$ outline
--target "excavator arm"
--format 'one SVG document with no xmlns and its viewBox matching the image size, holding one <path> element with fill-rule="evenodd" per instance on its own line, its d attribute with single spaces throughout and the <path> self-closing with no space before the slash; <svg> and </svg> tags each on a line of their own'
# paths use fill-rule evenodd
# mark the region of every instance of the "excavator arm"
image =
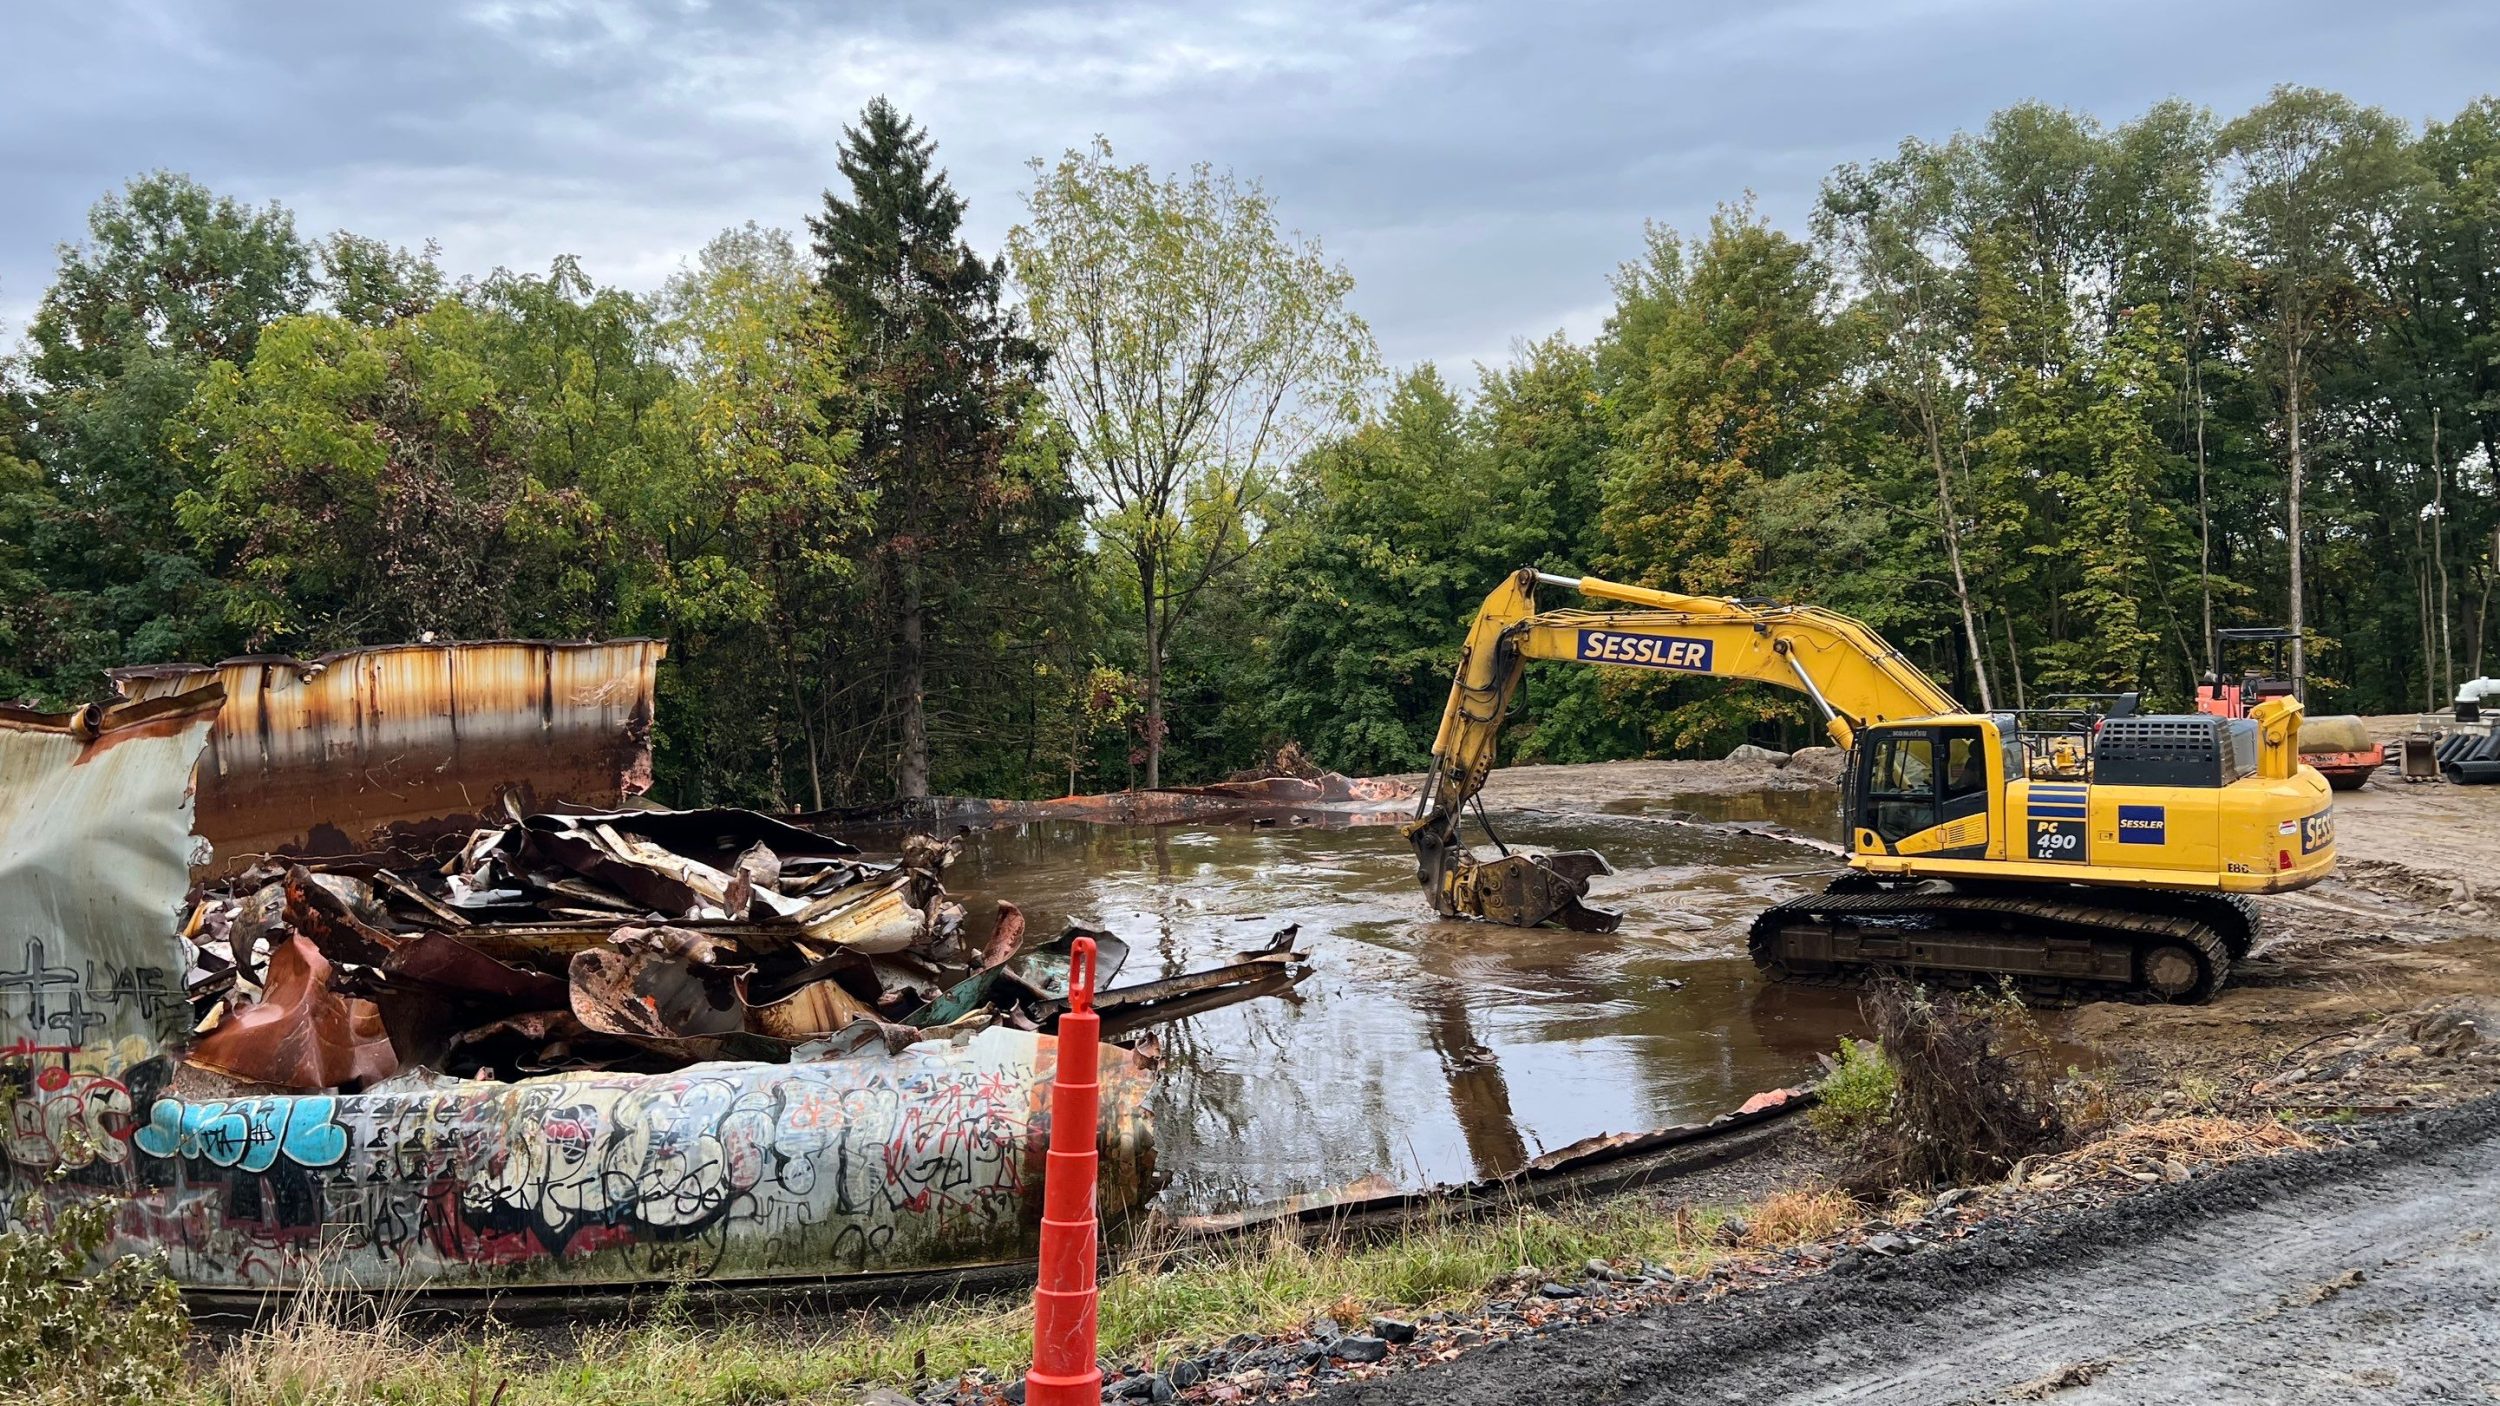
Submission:
<svg viewBox="0 0 2500 1406">
<path fill-rule="evenodd" d="M 1757 681 L 1800 690 L 1816 703 L 1836 744 L 1846 749 L 1867 724 L 1960 712 L 1950 696 L 1864 624 L 1820 608 L 1695 596 L 1522 569 L 1489 594 L 1466 636 L 1416 818 L 1404 830 L 1418 854 L 1419 878 L 1440 913 L 1528 926 L 1557 919 L 1578 930 L 1611 931 L 1620 917 L 1580 902 L 1590 875 L 1607 871 L 1603 860 L 1587 852 L 1479 861 L 1460 838 L 1464 811 L 1486 783 L 1509 702 L 1530 659 L 1562 660 Z M 1540 584 L 1565 587 L 1620 609 L 1538 611 L 1534 593 Z"/>
</svg>

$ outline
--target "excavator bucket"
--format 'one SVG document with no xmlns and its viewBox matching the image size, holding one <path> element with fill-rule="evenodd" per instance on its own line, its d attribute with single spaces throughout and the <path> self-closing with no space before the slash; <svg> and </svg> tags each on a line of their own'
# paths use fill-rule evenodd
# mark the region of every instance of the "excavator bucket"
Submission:
<svg viewBox="0 0 2500 1406">
<path fill-rule="evenodd" d="M 1576 932 L 1613 933 L 1621 922 L 1621 913 L 1588 905 L 1583 901 L 1592 877 L 1614 872 L 1605 859 L 1593 851 L 1582 850 L 1543 855 L 1514 854 L 1495 860 L 1475 863 L 1461 881 L 1467 892 L 1459 897 L 1465 915 L 1514 926 L 1531 927 L 1555 921 Z"/>
</svg>

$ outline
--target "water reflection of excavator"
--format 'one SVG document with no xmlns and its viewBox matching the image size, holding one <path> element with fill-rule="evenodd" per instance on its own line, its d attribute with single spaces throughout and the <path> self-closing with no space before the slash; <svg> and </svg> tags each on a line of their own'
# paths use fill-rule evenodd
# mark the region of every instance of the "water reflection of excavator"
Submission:
<svg viewBox="0 0 2500 1406">
<path fill-rule="evenodd" d="M 2306 888 L 2334 869 L 2331 794 L 2324 777 L 2299 762 L 2300 702 L 2268 698 L 2243 718 L 2136 715 L 2128 698 L 2097 714 L 1971 714 L 1864 624 L 1816 607 L 1678 594 L 1523 569 L 1490 594 L 1467 635 L 1411 838 L 1422 883 L 1440 913 L 1528 926 L 1554 921 L 1583 931 L 1613 931 L 1620 917 L 1583 902 L 1590 877 L 1607 869 L 1593 853 L 1479 858 L 1460 838 L 1464 810 L 1486 783 L 1505 713 L 1528 660 L 1561 660 L 1760 681 L 1798 689 L 1814 702 L 1849 759 L 1844 777 L 1849 869 L 1823 893 L 1769 908 L 1751 928 L 1752 958 L 1774 979 L 1853 980 L 1871 968 L 1905 968 L 1951 981 L 2011 976 L 2040 994 L 2071 998 L 2142 992 L 2167 1001 L 2200 1002 L 2217 990 L 2255 937 L 2256 918 L 2244 895 Z M 1570 588 L 1611 608 L 1538 611 L 1538 584 Z"/>
</svg>

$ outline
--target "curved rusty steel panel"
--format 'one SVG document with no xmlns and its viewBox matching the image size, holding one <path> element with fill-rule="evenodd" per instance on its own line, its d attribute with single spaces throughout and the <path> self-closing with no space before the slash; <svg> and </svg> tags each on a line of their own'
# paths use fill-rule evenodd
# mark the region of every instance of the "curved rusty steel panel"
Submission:
<svg viewBox="0 0 2500 1406">
<path fill-rule="evenodd" d="M 629 639 L 592 643 L 497 641 L 393 645 L 336 652 L 308 661 L 282 656 L 247 656 L 212 665 L 157 665 L 114 670 L 115 685 L 131 699 L 153 699 L 218 682 L 227 699 L 200 763 L 196 829 L 214 848 L 213 873 L 233 872 L 260 854 L 340 854 L 395 840 L 421 841 L 464 828 L 507 786 L 526 785 L 539 803 L 568 802 L 606 809 L 650 789 L 654 678 L 665 642 Z"/>
<path fill-rule="evenodd" d="M 209 685 L 61 716 L 0 707 L 0 1059 L 15 1055 L 108 1074 L 152 1057 L 189 1027 L 177 939 L 197 844 L 192 837 L 192 769 L 220 709 L 221 695 L 212 680 Z"/>
</svg>

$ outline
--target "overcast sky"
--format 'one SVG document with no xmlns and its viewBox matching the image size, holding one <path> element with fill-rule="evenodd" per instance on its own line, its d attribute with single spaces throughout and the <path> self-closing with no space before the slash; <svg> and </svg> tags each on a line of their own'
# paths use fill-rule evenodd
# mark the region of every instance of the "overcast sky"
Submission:
<svg viewBox="0 0 2500 1406">
<path fill-rule="evenodd" d="M 1937 139 L 2026 97 L 2077 106 L 2114 122 L 2172 94 L 2233 114 L 2282 81 L 2331 87 L 2409 118 L 2444 117 L 2499 82 L 2500 7 L 2487 0 L 2123 0 L 1744 0 L 1518 4 L 977 4 L 954 0 L 524 0 L 284 3 L 276 0 L 0 0 L 0 335 L 13 342 L 65 239 L 78 238 L 89 203 L 144 169 L 171 167 L 248 201 L 282 200 L 308 235 L 342 227 L 410 246 L 436 238 L 454 272 L 538 268 L 569 250 L 600 280 L 650 288 L 715 231 L 750 219 L 797 229 L 829 178 L 841 126 L 883 92 L 931 128 L 985 251 L 1020 214 L 1028 160 L 1105 134 L 1121 156 L 1170 168 L 1205 159 L 1265 181 L 1287 223 L 1322 240 L 1355 274 L 1358 302 L 1391 362 L 1499 360 L 1516 338 L 1597 329 L 1612 268 L 1637 250 L 1644 218 L 1697 230 L 1716 203 L 1752 189 L 1773 220 L 1799 227 L 1820 179 L 1835 163 L 1881 156 L 1910 134 Z"/>
</svg>

